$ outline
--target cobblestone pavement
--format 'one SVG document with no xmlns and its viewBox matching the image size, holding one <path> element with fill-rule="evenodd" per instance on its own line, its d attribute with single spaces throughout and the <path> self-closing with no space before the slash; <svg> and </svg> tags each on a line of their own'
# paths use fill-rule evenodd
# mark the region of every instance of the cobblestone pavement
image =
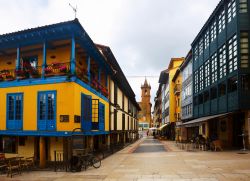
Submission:
<svg viewBox="0 0 250 181">
<path fill-rule="evenodd" d="M 144 138 L 131 145 L 111 156 L 102 161 L 102 166 L 98 169 L 90 168 L 86 171 L 78 172 L 76 173 L 66 172 L 40 171 L 26 172 L 21 175 L 17 175 L 12 178 L 7 178 L 5 174 L 0 176 L 0 181 L 15 181 L 19 180 L 26 181 L 32 180 L 47 181 L 65 181 L 69 180 L 78 181 L 82 180 L 87 181 L 95 181 L 99 180 L 110 181 L 127 181 L 131 180 L 136 181 L 148 181 L 152 180 L 157 181 L 215 181 L 236 181 L 241 180 L 250 181 L 250 152 L 247 154 L 238 154 L 238 151 L 223 151 L 219 152 L 205 151 L 187 151 L 181 150 L 176 146 L 174 142 L 166 141 L 158 142 L 154 140 Z M 160 150 L 151 152 L 147 151 L 141 152 L 135 151 L 141 149 L 144 145 L 144 150 L 146 150 L 150 144 L 164 147 L 166 151 Z"/>
</svg>

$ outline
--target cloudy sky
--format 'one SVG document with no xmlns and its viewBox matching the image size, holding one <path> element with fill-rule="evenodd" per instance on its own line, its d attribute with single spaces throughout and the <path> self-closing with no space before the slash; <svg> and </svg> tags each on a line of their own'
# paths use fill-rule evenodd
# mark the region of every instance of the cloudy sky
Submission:
<svg viewBox="0 0 250 181">
<path fill-rule="evenodd" d="M 0 0 L 0 15 L 1 19 L 0 24 L 0 34 L 11 32 L 28 28 L 74 19 L 74 14 L 69 5 L 70 2 L 73 6 L 77 5 L 77 17 L 94 42 L 106 45 L 111 48 L 134 91 L 136 95 L 136 99 L 140 102 L 140 87 L 147 75 L 152 88 L 152 101 L 158 86 L 158 77 L 161 71 L 167 67 L 171 57 L 185 57 L 189 49 L 191 43 L 206 21 L 220 0 L 34 0 Z"/>
</svg>

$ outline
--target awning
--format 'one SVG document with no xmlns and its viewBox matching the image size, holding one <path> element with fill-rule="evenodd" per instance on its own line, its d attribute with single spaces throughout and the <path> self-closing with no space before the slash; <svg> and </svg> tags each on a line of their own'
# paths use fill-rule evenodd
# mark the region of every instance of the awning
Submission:
<svg viewBox="0 0 250 181">
<path fill-rule="evenodd" d="M 170 124 L 168 123 L 166 124 L 164 124 L 160 127 L 157 129 L 160 131 L 168 125 Z"/>
<path fill-rule="evenodd" d="M 228 114 L 230 113 L 224 113 L 226 114 L 221 114 L 210 116 L 203 117 L 199 118 L 183 123 L 179 126 L 189 127 L 192 127 L 199 126 L 204 122 L 206 121 L 214 118 L 223 116 Z"/>
</svg>

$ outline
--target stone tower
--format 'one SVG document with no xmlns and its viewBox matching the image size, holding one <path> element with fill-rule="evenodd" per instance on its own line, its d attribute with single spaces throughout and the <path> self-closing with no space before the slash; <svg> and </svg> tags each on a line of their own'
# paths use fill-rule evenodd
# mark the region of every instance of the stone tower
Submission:
<svg viewBox="0 0 250 181">
<path fill-rule="evenodd" d="M 141 110 L 138 115 L 139 121 L 139 123 L 148 123 L 148 126 L 151 127 L 151 107 L 152 105 L 150 101 L 151 96 L 150 91 L 151 91 L 151 87 L 148 83 L 146 78 L 143 85 L 141 85 L 141 102 L 139 102 L 139 104 L 141 108 Z"/>
</svg>

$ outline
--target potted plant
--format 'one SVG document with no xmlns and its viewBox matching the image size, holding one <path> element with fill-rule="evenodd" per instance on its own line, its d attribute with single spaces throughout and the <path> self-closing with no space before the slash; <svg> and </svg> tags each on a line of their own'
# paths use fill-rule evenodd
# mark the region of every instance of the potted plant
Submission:
<svg viewBox="0 0 250 181">
<path fill-rule="evenodd" d="M 96 79 L 94 77 L 92 80 L 92 87 L 95 87 L 93 88 L 98 89 L 98 83 Z"/>
<path fill-rule="evenodd" d="M 4 69 L 0 71 L 0 74 L 4 76 L 10 73 L 10 71 L 5 69 Z"/>
<path fill-rule="evenodd" d="M 16 71 L 15 69 L 15 74 L 18 79 L 24 79 L 29 77 L 29 74 L 26 70 L 18 69 Z"/>
<path fill-rule="evenodd" d="M 10 81 L 14 80 L 14 76 L 10 74 L 9 74 L 5 76 L 5 79 L 8 81 Z"/>
<path fill-rule="evenodd" d="M 53 72 L 53 68 L 50 66 L 48 66 L 44 69 L 46 75 L 47 74 L 51 74 Z"/>
<path fill-rule="evenodd" d="M 30 76 L 33 78 L 39 78 L 40 77 L 40 73 L 39 73 L 38 69 L 32 68 L 30 71 Z"/>
<path fill-rule="evenodd" d="M 4 81 L 4 77 L 0 74 L 0 82 Z"/>
<path fill-rule="evenodd" d="M 107 97 L 108 95 L 108 91 L 104 86 L 101 91 L 103 95 Z"/>
<path fill-rule="evenodd" d="M 67 73 L 68 72 L 67 69 L 66 65 L 61 64 L 59 67 L 59 71 L 63 73 Z"/>
</svg>

